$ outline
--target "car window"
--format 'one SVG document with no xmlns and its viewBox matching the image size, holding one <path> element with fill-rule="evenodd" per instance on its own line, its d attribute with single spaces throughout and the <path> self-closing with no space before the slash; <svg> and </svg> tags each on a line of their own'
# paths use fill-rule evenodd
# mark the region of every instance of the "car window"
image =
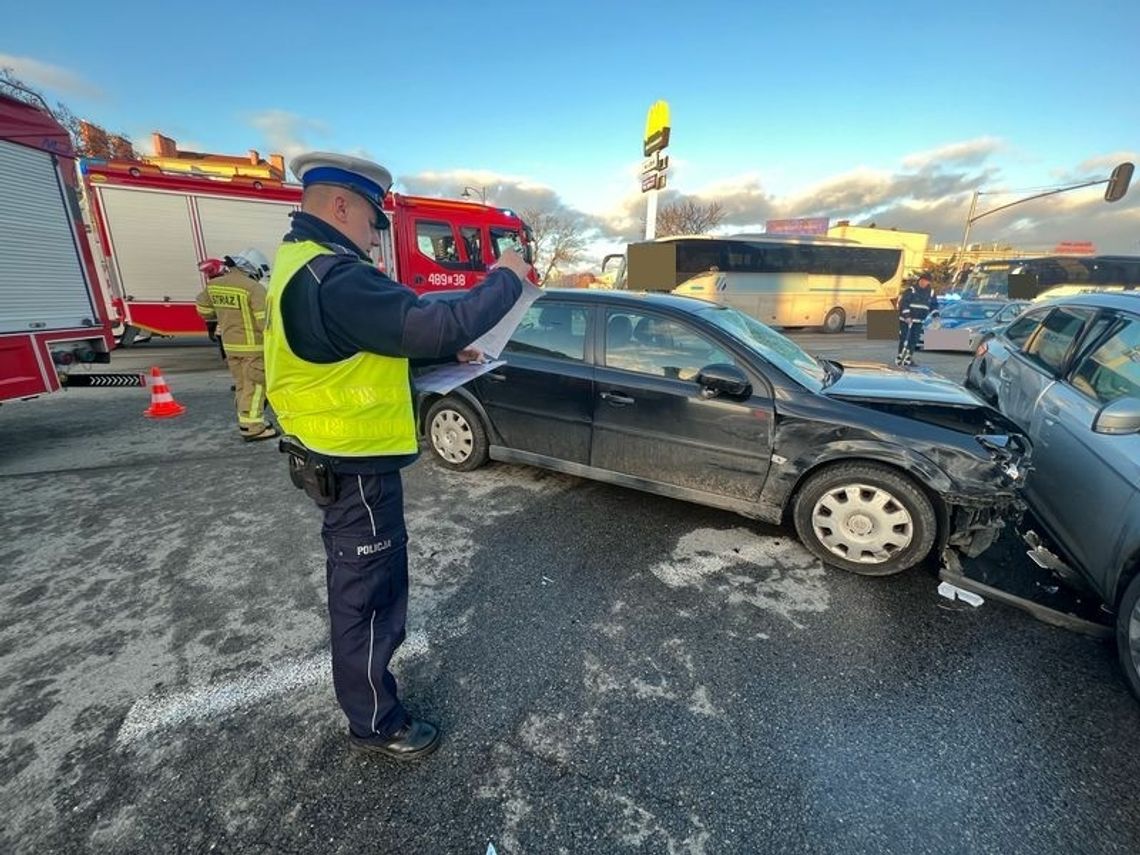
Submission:
<svg viewBox="0 0 1140 855">
<path fill-rule="evenodd" d="M 640 313 L 610 310 L 606 315 L 605 366 L 655 376 L 692 381 L 703 367 L 716 363 L 736 364 L 733 356 L 688 326 L 678 322 Z"/>
<path fill-rule="evenodd" d="M 996 318 L 997 322 L 1008 322 L 1012 320 L 1024 309 L 1024 305 L 1016 304 L 1010 304 L 1002 309 L 998 314 Z"/>
<path fill-rule="evenodd" d="M 1140 319 L 1131 319 L 1079 363 L 1070 380 L 1071 385 L 1079 391 L 1104 405 L 1121 397 L 1140 397 Z"/>
<path fill-rule="evenodd" d="M 1036 330 L 1044 317 L 1048 313 L 1049 309 L 1042 309 L 1028 314 L 1011 324 L 1004 335 L 1013 345 L 1020 349 Z"/>
<path fill-rule="evenodd" d="M 532 305 L 526 312 L 506 347 L 507 352 L 522 353 L 578 361 L 584 361 L 588 310 L 584 307 L 567 305 L 543 299 Z"/>
<path fill-rule="evenodd" d="M 1022 351 L 1030 360 L 1054 374 L 1059 374 L 1063 370 L 1066 358 L 1089 316 L 1088 311 L 1065 307 L 1054 310 L 1023 347 Z"/>
</svg>

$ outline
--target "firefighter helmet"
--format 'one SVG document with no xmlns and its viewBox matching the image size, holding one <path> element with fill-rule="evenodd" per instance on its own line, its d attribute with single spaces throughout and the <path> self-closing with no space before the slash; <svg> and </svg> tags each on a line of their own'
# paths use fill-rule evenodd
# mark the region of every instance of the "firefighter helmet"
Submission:
<svg viewBox="0 0 1140 855">
<path fill-rule="evenodd" d="M 213 258 L 208 258 L 198 263 L 198 270 L 205 275 L 207 279 L 217 278 L 225 273 L 227 269 L 226 262 L 221 259 Z"/>
<path fill-rule="evenodd" d="M 268 275 L 270 268 L 269 262 L 265 255 L 255 248 L 248 248 L 225 259 L 226 263 L 241 270 L 254 279 L 259 280 Z"/>
</svg>

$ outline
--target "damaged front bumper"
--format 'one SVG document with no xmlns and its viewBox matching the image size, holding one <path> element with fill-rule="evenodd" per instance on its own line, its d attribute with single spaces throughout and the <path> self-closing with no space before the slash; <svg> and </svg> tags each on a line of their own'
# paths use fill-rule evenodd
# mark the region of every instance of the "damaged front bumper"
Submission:
<svg viewBox="0 0 1140 855">
<path fill-rule="evenodd" d="M 979 556 L 994 544 L 1005 526 L 1018 526 L 1026 509 L 1026 504 L 1018 496 L 1008 495 L 984 500 L 961 497 L 944 497 L 949 505 L 946 538 L 943 551 L 953 549 L 970 558 Z"/>
<path fill-rule="evenodd" d="M 953 549 L 970 558 L 979 556 L 993 545 L 1006 525 L 1018 526 L 1027 507 L 1020 495 L 1031 466 L 1031 447 L 1027 439 L 1019 434 L 982 434 L 975 438 L 987 450 L 999 472 L 1002 482 L 1001 489 L 966 495 L 949 495 L 942 497 L 948 506 L 947 533 L 943 552 Z"/>
</svg>

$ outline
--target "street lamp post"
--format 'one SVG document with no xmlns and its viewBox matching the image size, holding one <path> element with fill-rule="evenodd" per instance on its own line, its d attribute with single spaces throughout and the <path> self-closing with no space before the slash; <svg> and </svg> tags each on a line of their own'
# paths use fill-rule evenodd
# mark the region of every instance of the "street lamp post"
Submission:
<svg viewBox="0 0 1140 855">
<path fill-rule="evenodd" d="M 473 192 L 478 194 L 482 204 L 486 204 L 486 188 L 484 187 L 474 188 L 476 187 L 465 186 L 461 194 L 462 198 L 469 199 L 471 198 Z"/>
<path fill-rule="evenodd" d="M 1131 162 L 1123 162 L 1115 168 L 1109 178 L 1075 184 L 1031 195 L 977 214 L 975 213 L 980 195 L 992 195 L 979 190 L 974 191 L 966 221 L 962 243 L 960 248 L 956 278 L 960 275 L 965 263 L 965 255 L 972 224 L 985 217 L 1023 203 L 1073 190 L 1104 184 L 1108 185 L 1104 196 L 1106 202 L 1114 202 L 1125 196 L 1135 167 Z"/>
</svg>

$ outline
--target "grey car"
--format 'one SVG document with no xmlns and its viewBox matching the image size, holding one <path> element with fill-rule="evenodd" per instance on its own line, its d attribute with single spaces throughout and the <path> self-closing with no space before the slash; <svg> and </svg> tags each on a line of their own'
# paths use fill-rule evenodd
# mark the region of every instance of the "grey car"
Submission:
<svg viewBox="0 0 1140 855">
<path fill-rule="evenodd" d="M 1035 561 L 1059 571 L 1074 568 L 1116 614 L 1116 633 L 1122 666 L 1132 690 L 1140 697 L 1140 293 L 1100 294 L 1053 300 L 1030 309 L 981 348 L 970 367 L 968 384 L 996 403 L 1000 411 L 1028 433 L 1035 449 L 1034 468 L 1026 481 L 1026 498 L 1048 540 L 1038 542 L 1030 535 Z"/>
<path fill-rule="evenodd" d="M 929 342 L 938 340 L 927 333 L 934 330 L 956 331 L 960 334 L 938 349 L 973 352 L 982 341 L 1006 326 L 1030 305 L 1029 301 L 1019 300 L 1009 301 L 997 299 L 993 300 L 971 300 L 953 301 L 943 304 L 939 314 L 929 316 L 924 322 L 924 338 Z M 936 349 L 926 344 L 924 350 Z"/>
</svg>

